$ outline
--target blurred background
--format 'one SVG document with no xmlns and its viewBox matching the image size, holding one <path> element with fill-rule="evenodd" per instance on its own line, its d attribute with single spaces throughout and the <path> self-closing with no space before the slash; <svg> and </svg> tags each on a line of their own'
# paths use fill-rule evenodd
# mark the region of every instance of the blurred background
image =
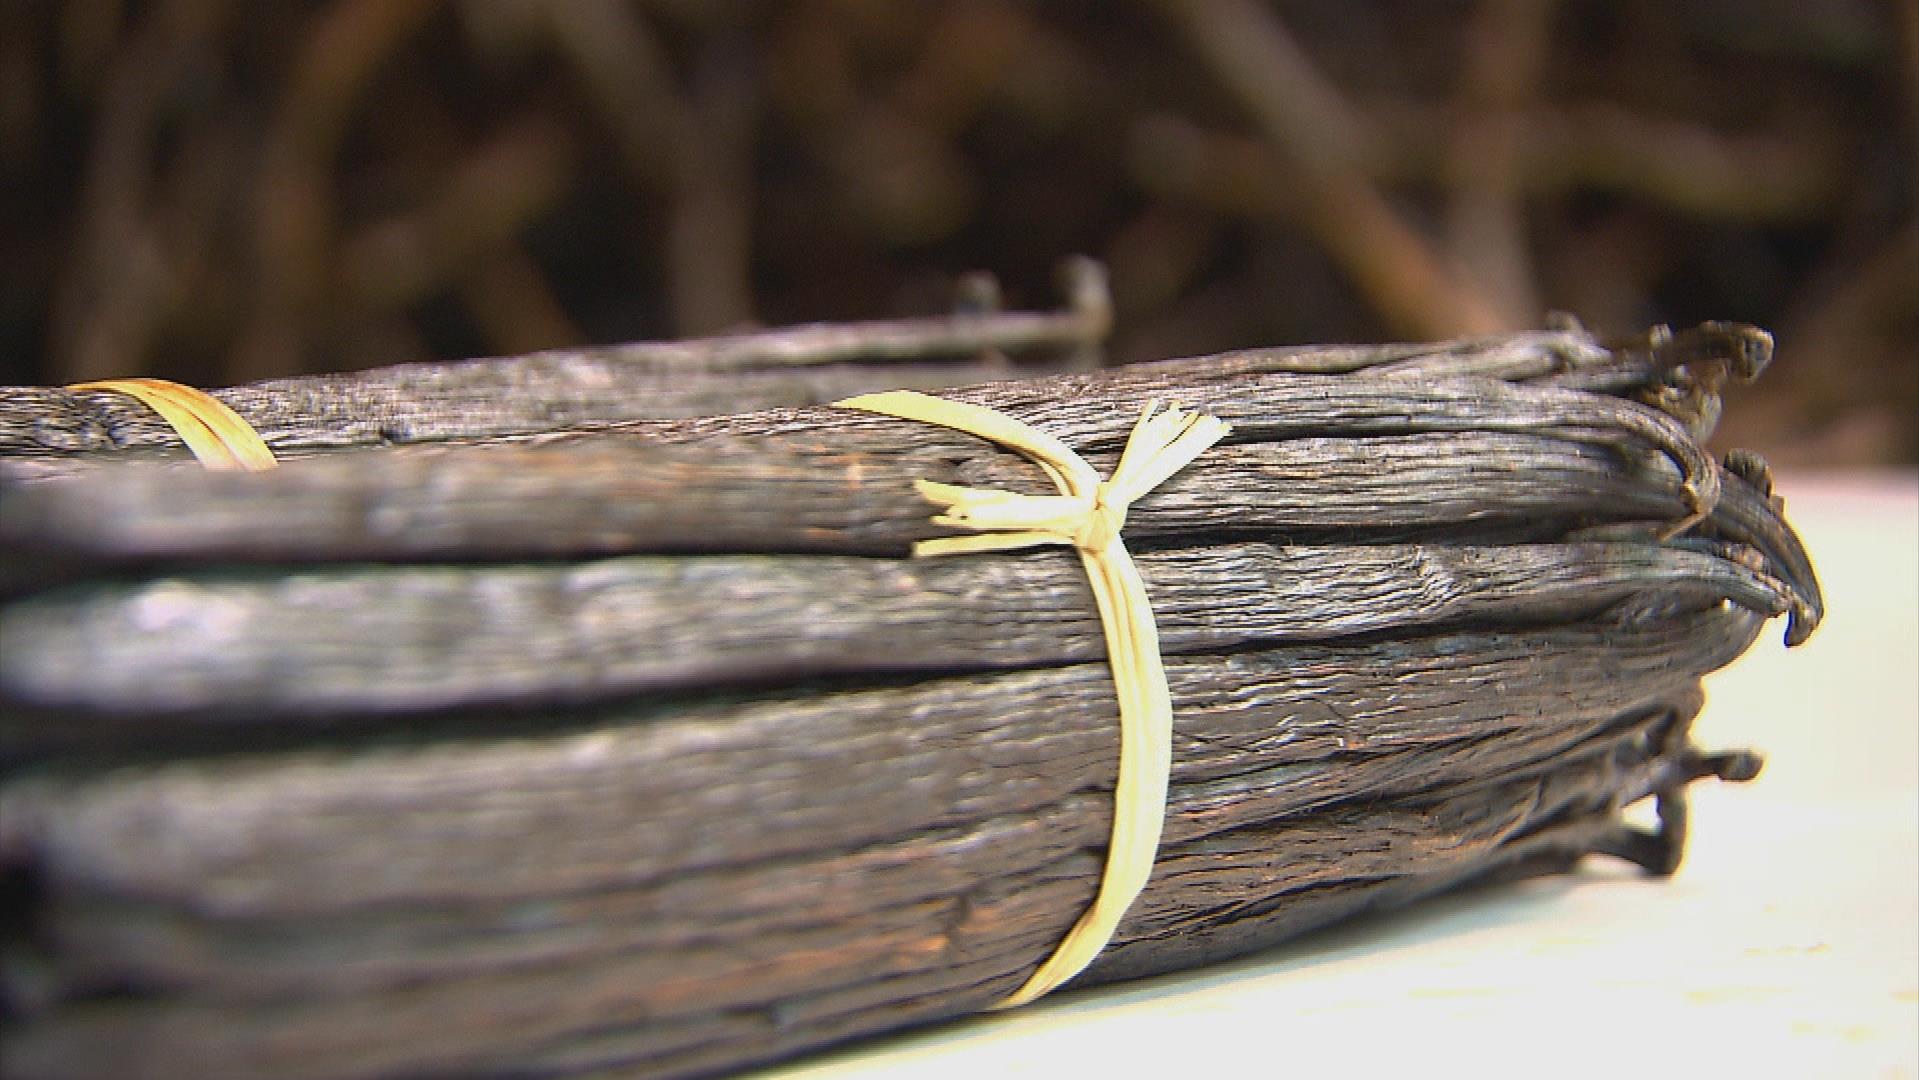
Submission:
<svg viewBox="0 0 1919 1080">
<path fill-rule="evenodd" d="M 0 382 L 54 383 L 138 373 L 215 386 L 299 373 L 949 309 L 961 273 L 992 270 L 1014 307 L 1055 307 L 1054 269 L 1066 255 L 1091 254 L 1110 267 L 1117 318 L 1109 356 L 1117 362 L 1259 345 L 1445 337 L 1540 326 L 1550 310 L 1570 313 L 1603 336 L 1717 318 L 1755 322 L 1778 334 L 1778 360 L 1759 386 L 1732 390 L 1720 443 L 1756 447 L 1784 465 L 1919 462 L 1919 0 L 1226 0 L 1098 2 L 823 0 L 763 4 L 662 0 L 332 0 L 267 4 L 212 0 L 19 0 L 0 12 Z"/>
</svg>

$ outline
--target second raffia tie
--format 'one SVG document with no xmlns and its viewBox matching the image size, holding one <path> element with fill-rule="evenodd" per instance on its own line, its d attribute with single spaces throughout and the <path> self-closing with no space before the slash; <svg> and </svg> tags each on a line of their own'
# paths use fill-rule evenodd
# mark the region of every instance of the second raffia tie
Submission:
<svg viewBox="0 0 1919 1080">
<path fill-rule="evenodd" d="M 917 481 L 918 492 L 945 510 L 933 521 L 980 534 L 922 541 L 913 548 L 917 557 L 1056 545 L 1072 545 L 1081 557 L 1099 610 L 1119 705 L 1121 742 L 1112 831 L 1106 865 L 1094 901 L 1028 981 L 995 1008 L 1028 1004 L 1073 978 L 1101 951 L 1151 874 L 1161 833 L 1171 760 L 1172 711 L 1156 628 L 1144 585 L 1120 537 L 1128 507 L 1222 439 L 1231 429 L 1223 420 L 1187 411 L 1147 406 L 1133 430 L 1111 478 L 1101 481 L 1092 467 L 1059 440 L 997 411 L 904 390 L 847 398 L 837 405 L 959 430 L 1012 448 L 1041 466 L 1061 494 L 1040 496 Z"/>
<path fill-rule="evenodd" d="M 124 378 L 70 384 L 66 390 L 111 392 L 129 396 L 145 404 L 169 424 L 204 467 L 213 470 L 264 471 L 276 467 L 278 461 L 255 430 L 228 406 L 204 391 L 167 380 L 150 378 Z"/>
</svg>

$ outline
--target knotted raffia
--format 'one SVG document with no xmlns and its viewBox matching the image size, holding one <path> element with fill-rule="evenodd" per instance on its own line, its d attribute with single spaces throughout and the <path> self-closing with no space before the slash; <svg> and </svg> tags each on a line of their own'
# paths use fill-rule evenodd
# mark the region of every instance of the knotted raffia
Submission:
<svg viewBox="0 0 1919 1080">
<path fill-rule="evenodd" d="M 65 388 L 72 391 L 103 391 L 123 394 L 142 402 L 165 420 L 206 468 L 216 470 L 263 471 L 276 467 L 277 462 L 270 449 L 247 422 L 218 399 L 198 389 L 162 379 L 146 378 L 127 378 L 76 383 Z"/>
<path fill-rule="evenodd" d="M 1118 700 L 1121 741 L 1113 823 L 1107 860 L 1095 899 L 1048 958 L 1018 990 L 995 1007 L 1003 1009 L 1030 1003 L 1076 976 L 1101 951 L 1149 877 L 1161 833 L 1171 757 L 1172 709 L 1154 620 L 1143 582 L 1120 537 L 1128 507 L 1223 438 L 1231 427 L 1214 417 L 1148 404 L 1134 428 L 1111 478 L 1102 482 L 1090 465 L 1058 440 L 1000 412 L 908 391 L 894 391 L 845 399 L 837 405 L 961 430 L 1016 450 L 1042 467 L 1062 493 L 1046 497 L 917 480 L 919 493 L 945 510 L 933 521 L 980 534 L 927 540 L 914 545 L 915 556 L 947 555 L 1053 545 L 1073 545 L 1082 559 L 1098 606 Z"/>
</svg>

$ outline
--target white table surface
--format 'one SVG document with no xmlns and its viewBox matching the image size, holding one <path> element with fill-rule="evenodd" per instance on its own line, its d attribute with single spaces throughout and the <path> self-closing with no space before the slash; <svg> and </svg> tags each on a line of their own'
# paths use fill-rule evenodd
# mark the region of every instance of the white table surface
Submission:
<svg viewBox="0 0 1919 1080">
<path fill-rule="evenodd" d="M 1703 746 L 1755 746 L 1768 756 L 1766 771 L 1751 785 L 1695 785 L 1690 854 L 1676 878 L 1657 881 L 1594 859 L 1580 875 L 1485 889 L 1334 929 L 1241 962 L 1139 983 L 1059 994 L 1027 1009 L 905 1034 L 767 1072 L 780 1080 L 1021 1077 L 1308 1077 L 1333 1075 L 1919 1077 L 1919 472 L 1785 476 L 1779 486 L 1825 584 L 1829 618 L 1809 644 L 1787 652 L 1778 642 L 1783 620 L 1737 665 L 1708 679 L 1709 702 L 1694 731 Z"/>
</svg>

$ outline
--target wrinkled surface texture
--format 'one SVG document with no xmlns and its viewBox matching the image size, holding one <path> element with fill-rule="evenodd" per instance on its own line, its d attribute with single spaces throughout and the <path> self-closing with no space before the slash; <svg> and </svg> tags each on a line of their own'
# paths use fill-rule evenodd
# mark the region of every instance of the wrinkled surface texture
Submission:
<svg viewBox="0 0 1919 1080">
<path fill-rule="evenodd" d="M 1020 984 L 1089 902 L 1103 859 L 1116 757 L 1114 698 L 1090 591 L 1069 550 L 913 561 L 910 542 L 937 535 L 914 479 L 1044 492 L 1044 479 L 1015 455 L 956 433 L 820 406 L 816 383 L 786 407 L 708 417 L 680 397 L 651 410 L 583 392 L 607 361 L 548 356 L 473 371 L 410 368 L 222 391 L 285 464 L 256 476 L 202 472 L 129 402 L 61 391 L 0 391 L 0 830 L 6 1071 L 19 1076 L 703 1076 L 989 1006 Z M 1670 873 L 1683 845 L 1688 783 L 1752 777 L 1758 758 L 1691 744 L 1701 677 L 1740 656 L 1774 615 L 1801 641 L 1823 613 L 1813 572 L 1756 457 L 1704 451 L 1724 380 L 1758 373 L 1770 341 L 1747 327 L 1714 325 L 1610 346 L 1572 330 L 1428 345 L 1263 350 L 950 389 L 1056 434 L 1104 472 L 1148 400 L 1206 409 L 1235 425 L 1230 439 L 1134 506 L 1125 531 L 1157 610 L 1176 719 L 1165 837 L 1148 887 L 1083 981 L 1129 979 L 1257 950 L 1328 922 L 1478 880 L 1562 870 L 1595 854 Z M 1626 826 L 1621 808 L 1656 798 L 1658 829 Z"/>
</svg>

